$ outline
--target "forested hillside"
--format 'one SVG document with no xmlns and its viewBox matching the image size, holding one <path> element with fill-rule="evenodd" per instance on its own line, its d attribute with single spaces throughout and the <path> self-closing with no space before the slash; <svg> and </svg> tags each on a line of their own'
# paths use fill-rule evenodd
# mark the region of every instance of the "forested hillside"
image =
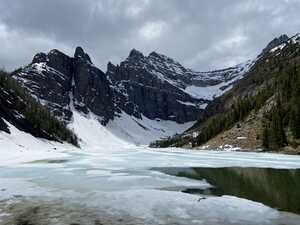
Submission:
<svg viewBox="0 0 300 225">
<path fill-rule="evenodd" d="M 238 142 L 227 137 L 228 135 L 221 135 L 227 132 L 245 142 L 251 137 L 241 136 L 243 134 L 250 134 L 255 135 L 251 144 L 247 145 L 251 148 L 262 148 L 266 150 L 279 150 L 286 146 L 297 148 L 300 143 L 300 58 L 298 35 L 287 41 L 283 47 L 279 48 L 274 48 L 260 56 L 254 67 L 239 84 L 226 94 L 216 99 L 208 106 L 204 116 L 188 131 L 181 135 L 153 143 L 152 146 L 158 146 L 162 147 L 171 146 L 188 146 L 195 147 L 202 146 L 206 144 L 219 143 L 223 142 L 223 145 L 237 145 L 233 147 L 240 147 Z M 249 126 L 249 121 L 256 125 Z M 252 132 L 244 131 L 251 128 Z"/>
<path fill-rule="evenodd" d="M 66 141 L 75 145 L 78 145 L 77 138 L 73 132 L 67 129 L 65 125 L 53 117 L 49 111 L 41 105 L 38 101 L 28 94 L 26 90 L 19 85 L 9 74 L 2 70 L 0 72 L 0 130 L 4 131 L 9 133 L 9 127 L 6 121 L 21 130 L 29 133 L 36 137 L 44 138 L 46 139 L 58 141 Z"/>
</svg>

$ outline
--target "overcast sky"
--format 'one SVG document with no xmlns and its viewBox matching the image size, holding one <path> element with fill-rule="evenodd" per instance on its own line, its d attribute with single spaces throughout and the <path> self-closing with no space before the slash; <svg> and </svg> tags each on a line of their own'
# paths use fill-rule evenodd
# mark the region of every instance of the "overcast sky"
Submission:
<svg viewBox="0 0 300 225">
<path fill-rule="evenodd" d="M 0 66 L 10 70 L 29 63 L 36 52 L 47 52 L 52 49 L 56 48 L 72 56 L 76 46 L 82 46 L 90 55 L 94 63 L 104 70 L 108 61 L 118 64 L 122 60 L 127 57 L 131 49 L 135 48 L 146 54 L 155 51 L 168 55 L 190 68 L 200 71 L 204 71 L 233 65 L 255 57 L 270 40 L 283 33 L 290 35 L 300 32 L 300 0 L 144 0 L 0 0 Z"/>
</svg>

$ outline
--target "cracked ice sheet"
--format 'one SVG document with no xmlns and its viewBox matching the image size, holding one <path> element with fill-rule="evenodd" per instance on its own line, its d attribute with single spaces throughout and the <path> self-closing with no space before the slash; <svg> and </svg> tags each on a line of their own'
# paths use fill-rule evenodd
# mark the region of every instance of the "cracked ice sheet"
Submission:
<svg viewBox="0 0 300 225">
<path fill-rule="evenodd" d="M 110 192 L 105 192 L 95 191 L 87 193 L 83 193 L 67 190 L 63 190 L 59 193 L 54 191 L 54 189 L 45 189 L 31 183 L 27 180 L 17 179 L 1 179 L 1 183 L 7 189 L 6 197 L 22 194 L 25 197 L 12 197 L 9 201 L 4 202 L 2 193 L 0 207 L 5 208 L 0 213 L 0 220 L 5 221 L 9 216 L 11 212 L 8 207 L 3 207 L 5 204 L 14 205 L 13 209 L 17 208 L 19 203 L 25 199 L 34 202 L 30 205 L 47 204 L 50 206 L 45 208 L 51 216 L 51 210 L 56 211 L 58 206 L 61 212 L 78 211 L 88 211 L 96 210 L 99 214 L 103 213 L 118 218 L 124 218 L 129 216 L 133 218 L 137 218 L 145 224 L 213 224 L 217 225 L 226 224 L 261 225 L 270 224 L 274 225 L 284 224 L 295 225 L 299 223 L 300 216 L 293 214 L 284 212 L 280 212 L 276 210 L 255 202 L 230 196 L 214 197 L 210 197 L 200 200 L 198 196 L 178 192 L 155 190 L 133 190 Z M 62 212 L 61 217 L 56 218 L 56 222 L 64 219 Z M 17 189 L 24 189 L 28 190 L 25 192 Z M 56 203 L 59 201 L 64 203 L 61 205 Z M 43 210 L 42 206 L 39 210 Z"/>
<path fill-rule="evenodd" d="M 297 224 L 300 218 L 300 216 L 288 213 L 281 212 L 255 202 L 231 196 L 213 197 L 209 197 L 199 201 L 199 196 L 191 195 L 178 192 L 151 190 L 143 190 L 141 191 L 128 191 L 113 193 L 113 195 L 104 197 L 106 207 L 118 206 L 118 210 L 124 211 L 135 217 L 139 217 L 158 224 L 232 224 L 261 224 L 280 224 L 284 222 L 288 224 Z"/>
<path fill-rule="evenodd" d="M 134 147 L 128 148 L 124 147 L 116 149 L 111 152 L 84 152 L 78 161 L 76 161 L 76 164 L 81 165 L 89 165 L 95 168 L 141 168 L 166 167 L 208 167 L 212 168 L 229 167 L 247 167 L 270 168 L 295 169 L 300 167 L 300 156 L 266 153 L 242 152 L 231 152 L 219 151 L 201 150 L 197 151 L 171 148 L 167 149 L 154 149 L 139 147 Z"/>
</svg>

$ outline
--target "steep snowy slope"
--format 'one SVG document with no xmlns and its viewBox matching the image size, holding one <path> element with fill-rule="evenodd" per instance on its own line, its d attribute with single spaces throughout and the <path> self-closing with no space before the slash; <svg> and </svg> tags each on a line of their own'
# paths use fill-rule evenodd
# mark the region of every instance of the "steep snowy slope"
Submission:
<svg viewBox="0 0 300 225">
<path fill-rule="evenodd" d="M 20 162 L 28 162 L 41 159 L 42 158 L 48 158 L 53 160 L 61 158 L 66 156 L 62 151 L 69 150 L 76 150 L 77 148 L 70 144 L 51 141 L 44 139 L 37 138 L 26 132 L 20 130 L 11 124 L 7 121 L 5 121 L 9 129 L 9 133 L 0 130 L 0 153 L 1 155 L 0 166 L 3 166 L 7 165 L 11 166 Z"/>
<path fill-rule="evenodd" d="M 138 119 L 123 112 L 113 120 L 111 121 L 105 126 L 99 123 L 99 119 L 95 114 L 91 113 L 87 115 L 73 110 L 73 119 L 69 126 L 69 128 L 75 132 L 81 140 L 79 140 L 82 148 L 90 150 L 97 149 L 102 149 L 104 150 L 117 148 L 121 146 L 144 145 L 148 145 L 149 143 L 159 139 L 168 137 L 184 131 L 193 125 L 193 122 L 181 124 L 179 124 L 173 121 L 155 120 L 151 120 L 143 116 L 143 119 Z"/>
</svg>

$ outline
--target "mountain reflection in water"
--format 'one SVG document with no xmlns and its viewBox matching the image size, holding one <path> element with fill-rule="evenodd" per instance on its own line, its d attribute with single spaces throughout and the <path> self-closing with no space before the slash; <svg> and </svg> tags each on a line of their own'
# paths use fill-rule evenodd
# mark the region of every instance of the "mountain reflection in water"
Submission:
<svg viewBox="0 0 300 225">
<path fill-rule="evenodd" d="M 300 170 L 275 169 L 265 168 L 242 168 L 235 167 L 231 168 L 160 168 L 158 170 L 167 174 L 201 180 L 204 179 L 214 187 L 206 190 L 196 189 L 185 189 L 183 192 L 194 194 L 211 195 L 215 195 L 219 196 L 224 195 L 230 195 L 262 203 L 276 209 L 300 214 Z"/>
</svg>

